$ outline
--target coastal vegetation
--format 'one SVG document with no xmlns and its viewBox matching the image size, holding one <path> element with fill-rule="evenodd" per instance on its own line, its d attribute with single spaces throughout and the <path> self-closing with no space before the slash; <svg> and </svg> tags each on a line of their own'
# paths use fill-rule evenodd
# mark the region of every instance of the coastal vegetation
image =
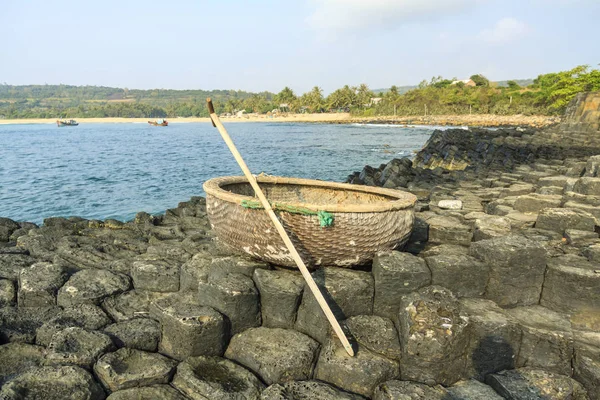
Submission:
<svg viewBox="0 0 600 400">
<path fill-rule="evenodd" d="M 277 94 L 269 92 L 254 93 L 232 90 L 172 90 L 160 89 L 144 90 L 89 86 L 51 85 L 32 85 L 16 86 L 0 83 L 0 118 L 9 119 L 34 118 L 101 118 L 105 117 L 146 118 L 208 117 L 205 101 L 205 97 L 212 97 L 217 113 L 286 113 L 350 112 L 355 116 L 402 115 L 493 114 L 502 115 L 554 115 L 562 113 L 571 99 L 579 92 L 600 90 L 600 70 L 584 65 L 565 71 L 540 75 L 526 86 L 530 81 L 491 82 L 481 74 L 473 74 L 469 80 L 446 79 L 440 76 L 421 82 L 417 87 L 410 89 L 394 86 L 389 89 L 373 91 L 365 84 L 354 86 L 346 85 L 325 96 L 321 88 L 316 86 L 306 93 L 298 95 L 287 86 Z"/>
</svg>

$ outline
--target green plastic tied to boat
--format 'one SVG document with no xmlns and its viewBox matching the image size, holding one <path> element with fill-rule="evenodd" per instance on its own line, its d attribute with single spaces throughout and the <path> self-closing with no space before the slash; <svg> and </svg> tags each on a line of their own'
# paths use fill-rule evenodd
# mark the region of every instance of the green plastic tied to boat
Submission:
<svg viewBox="0 0 600 400">
<path fill-rule="evenodd" d="M 333 225 L 334 219 L 334 214 L 324 211 L 316 211 L 306 208 L 287 205 L 284 204 L 272 203 L 271 206 L 273 210 L 290 212 L 291 213 L 306 215 L 314 215 L 318 216 L 319 222 L 321 227 L 329 227 Z M 264 208 L 260 202 L 255 200 L 242 200 L 241 205 L 245 208 L 256 209 L 260 209 Z"/>
</svg>

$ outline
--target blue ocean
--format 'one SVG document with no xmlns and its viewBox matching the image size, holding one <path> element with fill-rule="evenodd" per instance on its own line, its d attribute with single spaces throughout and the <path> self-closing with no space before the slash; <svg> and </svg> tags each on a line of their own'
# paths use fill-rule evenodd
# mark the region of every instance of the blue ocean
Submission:
<svg viewBox="0 0 600 400">
<path fill-rule="evenodd" d="M 78 216 L 89 219 L 106 219 L 131 220 L 137 212 L 160 213 L 193 196 L 204 195 L 201 184 L 212 177 L 243 174 L 216 129 L 210 123 L 173 123 L 166 127 L 157 127 L 136 123 L 82 124 L 76 127 L 58 127 L 54 124 L 18 125 L 0 125 L 0 216 L 19 221 L 41 222 L 51 216 Z M 363 168 L 366 164 L 377 166 L 394 158 L 411 156 L 422 147 L 433 131 L 433 127 L 381 125 L 340 125 L 297 123 L 230 123 L 225 126 L 252 172 L 335 181 L 344 181 L 348 175 Z"/>
</svg>

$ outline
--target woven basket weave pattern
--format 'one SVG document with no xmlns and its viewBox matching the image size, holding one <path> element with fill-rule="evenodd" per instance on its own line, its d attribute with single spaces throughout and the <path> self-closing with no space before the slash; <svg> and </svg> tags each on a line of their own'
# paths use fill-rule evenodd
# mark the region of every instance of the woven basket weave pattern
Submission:
<svg viewBox="0 0 600 400">
<path fill-rule="evenodd" d="M 411 194 L 397 191 L 399 197 L 408 196 L 407 207 L 376 212 L 334 212 L 333 226 L 321 227 L 317 216 L 281 211 L 276 212 L 300 255 L 307 266 L 312 267 L 323 265 L 345 267 L 364 264 L 372 260 L 376 252 L 394 249 L 405 243 L 411 232 L 414 219 L 413 205 L 415 200 Z M 207 213 L 212 226 L 220 241 L 235 250 L 277 265 L 295 267 L 294 262 L 273 224 L 264 209 L 243 208 L 239 203 L 243 199 L 247 199 L 252 190 L 247 182 L 245 183 L 219 186 L 229 192 L 236 192 L 240 198 L 223 200 L 219 194 L 205 186 L 207 194 Z M 300 180 L 304 185 L 263 182 L 259 179 L 260 186 L 265 188 L 265 195 L 270 201 L 283 202 L 291 205 L 301 203 L 322 204 L 333 199 L 340 200 L 344 203 L 362 206 L 397 199 L 380 193 L 370 193 L 366 187 L 361 187 L 362 193 L 353 190 L 350 184 L 346 190 L 336 187 L 321 187 L 327 183 L 318 181 Z M 310 187 L 309 182 L 318 182 L 320 187 Z"/>
</svg>

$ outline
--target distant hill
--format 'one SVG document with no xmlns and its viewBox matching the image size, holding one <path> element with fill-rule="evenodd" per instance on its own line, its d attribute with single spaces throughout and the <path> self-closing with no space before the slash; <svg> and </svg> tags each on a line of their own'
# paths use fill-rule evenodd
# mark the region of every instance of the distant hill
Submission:
<svg viewBox="0 0 600 400">
<path fill-rule="evenodd" d="M 514 81 L 522 87 L 525 87 L 533 84 L 533 79 L 514 79 Z M 399 94 L 403 94 L 418 87 L 416 84 L 411 86 L 398 86 Z M 499 87 L 508 87 L 507 82 L 511 80 L 506 80 L 502 81 L 498 81 L 494 82 L 492 80 L 491 84 L 494 84 Z M 379 89 L 375 89 L 371 90 L 376 94 L 383 93 L 386 94 L 391 88 L 383 88 Z"/>
<path fill-rule="evenodd" d="M 415 85 L 411 85 L 413 86 L 397 86 L 399 94 L 403 94 L 413 89 L 415 89 L 419 86 Z M 386 93 L 391 89 L 389 88 L 385 88 L 381 89 L 373 89 L 372 91 L 377 94 L 380 93 Z"/>
<path fill-rule="evenodd" d="M 528 86 L 532 84 L 534 80 L 532 79 L 516 79 L 512 80 L 515 81 L 519 86 L 524 87 Z M 507 82 L 511 80 L 507 80 L 505 81 L 500 81 L 494 82 L 497 86 L 502 87 L 508 87 L 508 86 Z"/>
</svg>

